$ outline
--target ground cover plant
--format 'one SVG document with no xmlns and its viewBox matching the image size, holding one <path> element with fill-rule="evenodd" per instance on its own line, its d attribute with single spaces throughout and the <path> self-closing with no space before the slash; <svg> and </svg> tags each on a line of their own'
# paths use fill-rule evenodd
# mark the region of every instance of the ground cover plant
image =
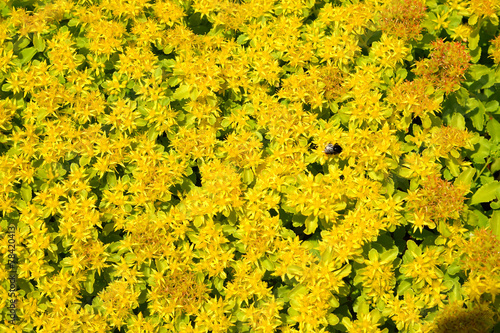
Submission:
<svg viewBox="0 0 500 333">
<path fill-rule="evenodd" d="M 499 2 L 494 0 L 421 1 L 417 0 L 364 1 L 264 0 L 140 0 L 0 1 L 0 248 L 3 260 L 0 272 L 0 332 L 488 332 L 500 321 L 500 106 L 500 59 Z"/>
</svg>

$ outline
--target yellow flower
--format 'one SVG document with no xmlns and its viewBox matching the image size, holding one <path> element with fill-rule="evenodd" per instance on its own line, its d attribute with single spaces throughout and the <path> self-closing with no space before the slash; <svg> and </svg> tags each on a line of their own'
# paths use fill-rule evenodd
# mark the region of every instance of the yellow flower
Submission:
<svg viewBox="0 0 500 333">
<path fill-rule="evenodd" d="M 404 58 L 406 58 L 409 52 L 409 48 L 405 46 L 405 42 L 403 40 L 384 34 L 383 34 L 380 41 L 374 43 L 369 52 L 373 54 L 376 64 L 381 63 L 379 64 L 383 67 L 397 68 L 398 63 L 403 64 L 404 62 Z"/>
<path fill-rule="evenodd" d="M 53 37 L 47 41 L 47 54 L 53 67 L 59 72 L 62 73 L 68 70 L 75 70 L 78 64 L 77 61 L 75 43 L 71 37 L 71 33 L 68 31 L 63 31 L 59 30 Z"/>
<path fill-rule="evenodd" d="M 118 77 L 125 77 L 130 78 L 134 80 L 138 80 L 146 76 L 150 75 L 154 70 L 157 64 L 158 59 L 156 57 L 152 52 L 149 46 L 144 46 L 142 47 L 128 47 L 124 53 L 120 54 L 118 64 L 116 65 Z"/>
<path fill-rule="evenodd" d="M 473 30 L 469 25 L 463 24 L 461 24 L 454 29 L 453 28 L 453 33 L 450 37 L 454 39 L 458 39 L 464 42 L 467 42 Z"/>
<path fill-rule="evenodd" d="M 207 300 L 195 320 L 197 325 L 198 326 L 205 331 L 211 331 L 214 333 L 220 333 L 227 332 L 229 328 L 233 326 L 231 322 L 231 315 L 230 306 L 223 301 L 225 300 L 221 297 L 218 298 L 216 297 Z"/>
<path fill-rule="evenodd" d="M 110 95 L 116 95 L 123 96 L 122 93 L 124 89 L 127 85 L 128 81 L 123 77 L 116 72 L 113 75 L 111 80 L 106 80 L 103 85 L 103 86 L 106 90 L 106 92 Z"/>
<path fill-rule="evenodd" d="M 414 191 L 408 190 L 408 197 L 406 198 L 408 209 L 409 207 L 414 215 L 410 218 L 414 224 L 414 229 L 418 228 L 421 230 L 424 225 L 434 228 L 439 221 L 445 221 L 449 219 L 458 219 L 464 208 L 465 195 L 469 191 L 467 186 L 459 184 L 455 185 L 443 180 L 438 176 L 430 176 L 423 179 L 422 184 L 422 188 Z"/>
<path fill-rule="evenodd" d="M 110 106 L 112 113 L 104 115 L 103 123 L 111 125 L 111 128 L 123 132 L 127 131 L 132 132 L 137 126 L 136 118 L 137 119 L 141 116 L 137 108 L 137 103 L 128 99 L 119 99 L 113 103 L 114 105 Z"/>
<path fill-rule="evenodd" d="M 109 10 L 113 12 L 113 15 L 119 18 L 127 18 L 131 19 L 141 15 L 145 11 L 151 6 L 148 0 L 119 0 L 115 1 L 109 0 L 103 0 L 101 6 L 105 10 Z"/>
<path fill-rule="evenodd" d="M 158 18 L 160 22 L 167 25 L 171 27 L 176 23 L 182 23 L 181 19 L 186 15 L 181 6 L 171 1 L 156 1 L 153 5 L 153 9 L 156 17 Z"/>
<path fill-rule="evenodd" d="M 443 277 L 443 272 L 438 267 L 442 261 L 441 255 L 442 249 L 435 247 L 426 247 L 423 251 L 415 245 L 413 248 L 409 246 L 407 253 L 410 258 L 411 258 L 409 262 L 401 265 L 400 270 L 405 276 L 413 278 L 416 284 L 423 281 L 427 282 L 431 286 L 434 280 L 439 279 Z"/>
<path fill-rule="evenodd" d="M 421 325 L 421 318 L 420 311 L 424 308 L 424 303 L 416 296 L 412 292 L 408 292 L 404 294 L 403 299 L 400 299 L 400 296 L 395 296 L 387 301 L 386 304 L 387 310 L 391 313 L 390 315 L 391 319 L 395 322 L 396 326 L 399 331 L 419 331 Z"/>
<path fill-rule="evenodd" d="M 7 48 L 3 48 L 1 49 L 0 58 L 0 72 L 4 74 L 8 72 L 9 67 L 11 67 L 13 58 L 14 59 L 18 57 L 14 55 L 14 53 L 13 49 L 9 50 L 5 49 Z"/>
<path fill-rule="evenodd" d="M 493 58 L 493 59 L 496 64 L 500 63 L 500 35 L 490 41 L 491 43 L 491 45 L 488 51 L 490 53 L 490 57 Z"/>
<path fill-rule="evenodd" d="M 150 318 L 144 318 L 142 312 L 139 312 L 137 316 L 135 315 L 131 315 L 128 320 L 127 323 L 127 330 L 131 332 L 141 333 L 144 332 L 153 332 L 157 329 L 158 323 L 158 321 L 153 318 L 149 317 Z"/>
<path fill-rule="evenodd" d="M 97 55 L 103 55 L 109 58 L 113 52 L 122 51 L 123 36 L 126 31 L 125 26 L 119 22 L 101 19 L 96 21 L 91 22 L 88 30 L 86 36 L 89 40 L 90 44 L 90 50 Z"/>
<path fill-rule="evenodd" d="M 388 328 L 381 330 L 377 327 L 380 326 L 379 321 L 381 317 L 380 313 L 376 310 L 374 310 L 369 313 L 362 313 L 358 314 L 357 319 L 352 321 L 347 317 L 342 318 L 342 323 L 346 328 L 348 333 L 388 333 Z"/>
<path fill-rule="evenodd" d="M 436 163 L 435 157 L 429 154 L 420 154 L 413 152 L 411 152 L 405 156 L 403 164 L 404 168 L 403 169 L 402 176 L 409 179 L 413 177 L 420 177 L 424 178 L 439 174 L 440 164 Z"/>
<path fill-rule="evenodd" d="M 472 148 L 471 140 L 474 135 L 466 130 L 461 130 L 457 128 L 449 126 L 443 126 L 441 127 L 435 127 L 431 129 L 431 136 L 425 140 L 426 145 L 430 146 L 431 150 L 436 156 L 437 158 L 446 157 L 450 158 L 449 153 L 454 158 L 460 158 L 459 148 L 466 147 Z"/>
<path fill-rule="evenodd" d="M 443 307 L 444 305 L 443 301 L 449 296 L 445 293 L 450 290 L 450 285 L 447 283 L 443 283 L 443 279 L 437 279 L 433 280 L 431 284 L 427 284 L 421 291 L 420 297 L 425 303 L 427 308 L 432 308 L 436 306 Z"/>
<path fill-rule="evenodd" d="M 380 260 L 379 254 L 376 250 L 372 249 L 369 254 L 369 260 L 365 259 L 364 262 L 365 267 L 361 269 L 358 273 L 364 289 L 368 297 L 372 298 L 374 302 L 375 302 L 391 294 L 391 291 L 396 284 L 396 278 L 394 274 L 394 270 L 392 260 L 394 257 L 384 260 Z"/>
<path fill-rule="evenodd" d="M 431 21 L 436 23 L 434 27 L 435 30 L 439 30 L 442 28 L 446 29 L 448 27 L 449 23 L 448 18 L 449 12 L 443 12 L 439 13 L 436 13 L 436 18 Z"/>
<path fill-rule="evenodd" d="M 494 18 L 495 16 L 498 22 L 498 18 L 496 14 L 497 11 L 500 6 L 496 0 L 472 0 L 468 3 L 468 7 L 467 9 L 476 15 L 481 16 L 490 17 Z"/>
<path fill-rule="evenodd" d="M 135 290 L 133 283 L 125 280 L 114 280 L 105 289 L 98 293 L 98 298 L 103 302 L 103 314 L 113 327 L 120 328 L 125 325 L 125 319 L 132 313 L 132 309 L 136 308 L 139 305 L 137 300 L 140 293 L 139 291 Z"/>
<path fill-rule="evenodd" d="M 497 296 L 500 295 L 500 280 L 497 273 L 493 275 L 483 274 L 474 274 L 476 275 L 471 275 L 463 285 L 463 291 L 470 299 L 474 301 L 478 301 L 486 295 L 490 296 L 493 302 L 495 302 Z"/>
</svg>

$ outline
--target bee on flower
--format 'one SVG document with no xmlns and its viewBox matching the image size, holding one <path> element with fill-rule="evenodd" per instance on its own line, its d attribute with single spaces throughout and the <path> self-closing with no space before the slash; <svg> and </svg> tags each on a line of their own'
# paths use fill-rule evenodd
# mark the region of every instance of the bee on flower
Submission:
<svg viewBox="0 0 500 333">
<path fill-rule="evenodd" d="M 328 155 L 337 155 L 341 153 L 342 151 L 342 150 L 341 146 L 336 143 L 334 144 L 329 143 L 324 150 L 324 153 Z"/>
</svg>

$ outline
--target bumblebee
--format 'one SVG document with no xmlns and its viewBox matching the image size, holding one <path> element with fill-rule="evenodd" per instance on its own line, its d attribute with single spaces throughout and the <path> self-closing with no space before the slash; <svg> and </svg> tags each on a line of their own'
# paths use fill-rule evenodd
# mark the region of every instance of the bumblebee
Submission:
<svg viewBox="0 0 500 333">
<path fill-rule="evenodd" d="M 334 145 L 330 143 L 326 146 L 326 147 L 324 151 L 325 154 L 330 155 L 337 155 L 341 153 L 342 151 L 342 150 L 341 146 L 336 143 Z"/>
</svg>

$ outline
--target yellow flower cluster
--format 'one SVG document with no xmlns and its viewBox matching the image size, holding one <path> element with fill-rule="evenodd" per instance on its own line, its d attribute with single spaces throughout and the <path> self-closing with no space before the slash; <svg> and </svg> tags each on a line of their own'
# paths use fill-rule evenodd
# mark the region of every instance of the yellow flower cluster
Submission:
<svg viewBox="0 0 500 333">
<path fill-rule="evenodd" d="M 406 199 L 408 203 L 408 207 L 411 211 L 413 215 L 410 219 L 416 229 L 422 230 L 425 225 L 431 229 L 435 228 L 438 221 L 444 221 L 448 219 L 458 219 L 464 207 L 465 194 L 469 191 L 463 184 L 453 185 L 435 176 L 431 176 L 424 179 L 422 185 L 422 189 L 418 189 L 414 191 L 408 191 L 408 196 Z"/>
<path fill-rule="evenodd" d="M 500 294 L 500 241 L 496 235 L 489 229 L 483 229 L 474 234 L 464 246 L 463 252 L 464 256 L 462 263 L 469 274 L 468 281 L 463 285 L 467 293 L 472 299 L 480 299 L 483 294 L 489 294 L 494 302 L 496 297 Z"/>
<path fill-rule="evenodd" d="M 489 51 L 491 52 L 490 58 L 491 56 L 496 64 L 500 63 L 500 36 L 497 36 L 496 38 L 491 41 L 491 46 Z"/>
<path fill-rule="evenodd" d="M 453 299 L 477 300 L 487 294 L 493 299 L 499 294 L 497 241 L 493 236 L 479 233 L 467 243 L 467 227 L 461 219 L 468 187 L 450 182 L 469 164 L 462 157 L 462 148 L 472 149 L 472 134 L 458 126 L 442 126 L 436 115 L 441 111 L 444 93 L 456 92 L 469 65 L 468 50 L 460 44 L 439 40 L 432 43 L 430 58 L 419 61 L 416 69 L 408 65 L 428 40 L 417 41 L 424 25 L 425 6 L 418 0 L 346 2 L 302 0 L 118 0 L 42 0 L 26 6 L 0 3 L 0 203 L 2 231 L 15 225 L 16 232 L 0 238 L 0 251 L 5 262 L 0 271 L 1 308 L 6 310 L 9 286 L 7 263 L 13 250 L 17 257 L 17 326 L 10 325 L 7 311 L 0 312 L 0 331 L 103 332 L 118 330 L 134 332 L 323 332 L 337 330 L 352 332 L 388 332 L 391 325 L 404 332 L 422 332 L 433 315 Z M 485 0 L 471 0 L 461 6 L 473 15 L 494 19 L 498 6 Z M 462 286 L 456 279 L 459 255 L 469 276 Z M 446 52 L 462 55 L 457 61 Z M 480 244 L 488 249 L 488 255 L 481 252 Z M 15 251 L 8 240 L 15 239 Z"/>
<path fill-rule="evenodd" d="M 496 320 L 494 311 L 485 303 L 481 303 L 471 307 L 463 308 L 463 301 L 458 301 L 450 304 L 445 307 L 442 312 L 438 315 L 433 324 L 428 327 L 428 331 L 439 333 L 442 333 L 451 331 L 463 333 L 470 332 L 477 332 L 477 333 L 490 331 Z"/>
</svg>

